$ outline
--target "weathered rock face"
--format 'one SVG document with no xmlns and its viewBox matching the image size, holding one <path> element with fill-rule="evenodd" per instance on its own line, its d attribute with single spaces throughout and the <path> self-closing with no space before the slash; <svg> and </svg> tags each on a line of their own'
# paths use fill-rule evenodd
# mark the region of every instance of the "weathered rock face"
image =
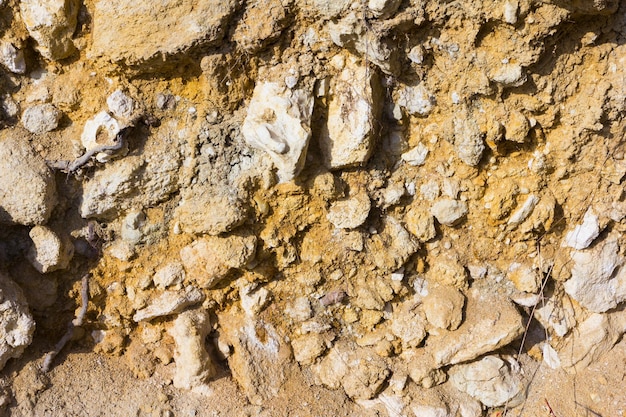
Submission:
<svg viewBox="0 0 626 417">
<path fill-rule="evenodd" d="M 12 358 L 18 358 L 23 352 L 26 347 L 31 343 L 35 327 L 35 323 L 28 310 L 28 306 L 20 289 L 6 274 L 0 273 L 0 280 L 0 369 L 4 367 L 7 361 Z"/>
<path fill-rule="evenodd" d="M 328 106 L 328 120 L 320 137 L 320 146 L 326 166 L 331 169 L 335 169 L 364 164 L 369 158 L 375 145 L 376 133 L 374 122 L 378 117 L 380 108 L 378 99 L 379 95 L 376 75 L 354 59 L 337 56 L 334 62 L 338 66 L 339 74 L 337 78 L 332 80 L 332 93 Z"/>
<path fill-rule="evenodd" d="M 94 58 L 102 57 L 113 62 L 133 66 L 153 64 L 185 51 L 198 44 L 207 45 L 214 44 L 221 39 L 227 26 L 227 20 L 237 7 L 238 1 L 226 1 L 204 0 L 199 2 L 195 1 L 167 1 L 156 4 L 137 2 L 129 3 L 122 1 L 96 1 L 93 16 L 93 27 L 94 41 L 89 53 Z"/>
<path fill-rule="evenodd" d="M 57 201 L 56 188 L 53 175 L 41 157 L 34 152 L 28 141 L 28 135 L 22 129 L 5 129 L 0 132 L 0 223 L 14 223 L 26 225 L 41 225 L 47 222 Z"/>
<path fill-rule="evenodd" d="M 183 0 L 144 1 L 0 0 L 0 266 L 22 289 L 29 306 L 17 295 L 6 295 L 2 359 L 19 355 L 32 336 L 31 307 L 40 327 L 32 354 L 57 345 L 47 337 L 64 333 L 73 305 L 82 328 L 72 332 L 82 348 L 122 356 L 136 376 L 157 379 L 169 400 L 156 399 L 173 410 L 135 409 L 117 414 L 191 414 L 179 405 L 223 398 L 185 400 L 183 389 L 205 394 L 224 386 L 213 378 L 232 378 L 239 386 L 237 402 L 253 404 L 227 415 L 360 415 L 480 417 L 499 413 L 494 407 L 531 407 L 524 397 L 552 386 L 524 389 L 530 366 L 543 359 L 554 377 L 598 366 L 611 374 L 605 360 L 626 331 L 625 196 L 626 3 L 615 1 L 461 1 Z M 7 406 L 17 415 L 45 415 L 55 411 L 30 387 Z M 279 410 L 275 406 L 296 390 L 324 397 L 293 402 Z M 612 403 L 592 398 L 603 415 L 619 415 Z M 340 401 L 324 407 L 331 388 Z M 21 362 L 16 371 L 22 378 L 31 367 Z"/>
<path fill-rule="evenodd" d="M 79 0 L 56 0 L 34 1 L 27 0 L 19 2 L 22 18 L 31 36 L 37 43 L 37 49 L 39 53 L 47 59 L 56 60 L 66 58 L 76 51 L 75 46 L 72 41 L 72 36 L 75 30 L 77 22 L 77 16 L 80 4 Z"/>
</svg>

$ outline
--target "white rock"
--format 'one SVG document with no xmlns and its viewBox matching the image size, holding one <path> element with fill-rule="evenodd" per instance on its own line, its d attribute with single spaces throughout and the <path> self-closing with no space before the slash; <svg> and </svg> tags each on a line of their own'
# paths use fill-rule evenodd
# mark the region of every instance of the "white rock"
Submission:
<svg viewBox="0 0 626 417">
<path fill-rule="evenodd" d="M 377 80 L 369 69 L 359 64 L 354 58 L 346 59 L 346 66 L 332 82 L 332 95 L 329 101 L 327 122 L 322 130 L 319 144 L 326 166 L 332 169 L 336 169 L 363 164 L 369 159 L 374 146 L 374 120 L 378 117 L 379 109 L 376 105 L 378 101 L 373 92 Z"/>
<path fill-rule="evenodd" d="M 535 207 L 539 201 L 539 198 L 533 194 L 530 194 L 520 208 L 513 213 L 510 217 L 507 223 L 508 225 L 515 226 L 523 222 L 533 211 Z"/>
<path fill-rule="evenodd" d="M 185 272 L 183 266 L 180 262 L 175 261 L 167 264 L 157 270 L 152 280 L 159 289 L 164 289 L 168 287 L 181 284 L 185 278 Z"/>
<path fill-rule="evenodd" d="M 36 134 L 42 134 L 56 129 L 63 114 L 51 104 L 47 103 L 45 104 L 40 104 L 29 107 L 23 111 L 21 119 L 22 124 L 29 132 Z"/>
<path fill-rule="evenodd" d="M 309 300 L 306 296 L 295 298 L 292 304 L 288 304 L 285 309 L 285 313 L 295 321 L 300 322 L 307 320 L 312 317 L 313 312 L 312 311 L 311 304 Z"/>
<path fill-rule="evenodd" d="M 372 399 L 378 392 L 390 373 L 385 361 L 370 348 L 362 347 L 348 341 L 341 341 L 335 345 L 319 364 L 312 366 L 312 370 L 319 382 L 333 389 L 342 387 L 351 399 Z"/>
<path fill-rule="evenodd" d="M 394 307 L 393 317 L 392 315 L 390 330 L 393 335 L 400 339 L 404 348 L 416 347 L 420 345 L 423 340 L 426 336 L 425 321 L 417 309 L 418 303 L 412 300 L 408 300 Z"/>
<path fill-rule="evenodd" d="M 373 261 L 379 270 L 384 272 L 391 273 L 401 268 L 415 252 L 417 252 L 420 246 L 416 239 L 404 228 L 400 222 L 391 216 L 384 216 L 382 224 L 383 228 L 366 242 L 366 248 Z"/>
<path fill-rule="evenodd" d="M 558 347 L 558 356 L 562 367 L 568 371 L 574 373 L 580 372 L 596 361 L 602 355 L 610 351 L 615 344 L 626 331 L 626 312 L 621 311 L 604 314 L 593 313 L 585 320 L 577 326 L 576 331 L 571 332 Z"/>
<path fill-rule="evenodd" d="M 176 367 L 173 379 L 173 384 L 175 388 L 189 389 L 202 394 L 210 394 L 207 383 L 216 373 L 216 369 L 205 347 L 205 338 L 211 330 L 211 323 L 208 311 L 200 309 L 187 311 L 177 316 L 168 332 L 174 340 L 176 345 L 174 356 Z"/>
<path fill-rule="evenodd" d="M 86 152 L 98 147 L 105 145 L 114 145 L 116 136 L 120 132 L 121 128 L 119 122 L 108 113 L 103 111 L 90 118 L 85 124 L 81 136 L 81 142 Z M 105 152 L 101 152 L 96 155 L 96 159 L 100 162 L 106 162 L 112 156 Z"/>
<path fill-rule="evenodd" d="M 425 405 L 415 405 L 410 407 L 415 417 L 449 417 L 451 416 L 446 408 L 441 407 L 437 407 Z"/>
<path fill-rule="evenodd" d="M 433 201 L 439 196 L 440 192 L 440 188 L 438 183 L 434 180 L 430 180 L 420 186 L 420 193 L 422 198 L 428 201 Z"/>
<path fill-rule="evenodd" d="M 584 249 L 591 245 L 601 232 L 598 216 L 596 216 L 591 208 L 589 208 L 583 218 L 583 223 L 577 226 L 566 234 L 563 245 L 579 250 Z"/>
<path fill-rule="evenodd" d="M 150 302 L 149 306 L 137 311 L 132 318 L 136 322 L 143 321 L 178 313 L 191 306 L 199 303 L 204 300 L 204 294 L 199 289 L 189 286 L 182 291 L 165 291 L 158 295 Z"/>
<path fill-rule="evenodd" d="M 567 296 L 559 297 L 553 295 L 535 310 L 535 317 L 545 328 L 552 329 L 557 336 L 562 337 L 566 335 L 576 324 L 575 313 L 571 301 L 570 303 Z"/>
<path fill-rule="evenodd" d="M 24 74 L 26 70 L 26 66 L 24 58 L 24 54 L 22 50 L 18 50 L 12 43 L 8 42 L 4 42 L 0 44 L 0 64 L 4 65 L 9 71 L 18 74 Z"/>
<path fill-rule="evenodd" d="M 121 235 L 122 239 L 131 244 L 135 244 L 141 240 L 144 235 L 142 229 L 145 224 L 146 220 L 146 216 L 142 211 L 138 210 L 133 210 L 124 217 L 122 222 L 121 231 Z"/>
<path fill-rule="evenodd" d="M 22 129 L 1 129 L 0 134 L 0 223 L 7 223 L 27 225 L 45 224 L 49 218 L 57 200 L 54 176 L 47 166 L 45 162 L 31 147 L 28 141 L 29 135 Z M 24 185 L 16 188 L 16 184 Z"/>
<path fill-rule="evenodd" d="M 415 166 L 420 166 L 424 164 L 429 151 L 427 147 L 421 143 L 420 143 L 409 151 L 402 154 L 401 158 L 410 165 Z"/>
<path fill-rule="evenodd" d="M 468 212 L 468 208 L 465 202 L 449 199 L 442 199 L 433 204 L 431 208 L 431 213 L 439 222 L 441 224 L 449 226 L 453 226 L 461 220 Z"/>
<path fill-rule="evenodd" d="M 503 16 L 503 20 L 507 23 L 511 24 L 515 24 L 518 18 L 517 14 L 519 5 L 518 4 L 518 0 L 507 0 L 503 6 L 503 10 L 502 14 Z"/>
<path fill-rule="evenodd" d="M 399 7 L 401 0 L 368 0 L 368 8 L 376 18 L 385 19 L 393 15 Z"/>
<path fill-rule="evenodd" d="M 572 251 L 571 256 L 573 264 L 571 272 L 571 278 L 564 283 L 564 288 L 566 292 L 588 310 L 599 313 L 605 312 L 616 307 L 626 300 L 626 267 L 624 267 L 624 257 L 620 255 L 619 240 L 619 233 L 613 232 L 602 241 L 590 249 L 582 251 Z"/>
<path fill-rule="evenodd" d="M 548 342 L 543 342 L 542 351 L 543 362 L 544 362 L 552 369 L 557 369 L 561 367 L 561 363 L 557 353 Z"/>
<path fill-rule="evenodd" d="M 248 284 L 239 289 L 241 306 L 245 313 L 250 316 L 253 316 L 259 313 L 266 305 L 270 298 L 270 292 L 264 287 L 256 288 L 256 284 Z"/>
<path fill-rule="evenodd" d="M 7 275 L 0 273 L 0 370 L 4 367 L 7 361 L 12 358 L 17 358 L 21 356 L 25 348 L 31 343 L 35 327 L 35 323 L 29 312 L 28 306 L 24 297 L 20 289 Z"/>
<path fill-rule="evenodd" d="M 194 281 L 202 288 L 211 288 L 227 275 L 233 269 L 242 268 L 254 259 L 257 239 L 255 235 L 245 236 L 231 235 L 227 237 L 220 237 L 208 236 L 197 240 L 191 244 L 181 249 L 180 254 L 181 259 L 189 278 Z"/>
<path fill-rule="evenodd" d="M 400 88 L 397 94 L 397 104 L 406 109 L 407 112 L 412 115 L 427 116 L 432 111 L 434 103 L 434 99 L 432 95 L 421 83 L 415 86 L 404 86 Z"/>
<path fill-rule="evenodd" d="M 352 229 L 360 226 L 366 221 L 370 211 L 371 205 L 370 199 L 367 194 L 361 193 L 344 200 L 337 201 L 331 204 L 327 218 L 335 227 L 345 229 Z"/>
<path fill-rule="evenodd" d="M 492 81 L 499 83 L 506 87 L 516 87 L 520 86 L 525 83 L 527 78 L 522 67 L 518 64 L 507 63 L 499 67 L 493 69 L 488 76 Z"/>
<path fill-rule="evenodd" d="M 270 157 L 276 167 L 280 182 L 286 182 L 295 178 L 303 167 L 311 133 L 310 124 L 313 107 L 313 97 L 311 91 L 300 89 L 292 90 L 274 82 L 264 82 L 256 84 L 241 131 L 246 142 L 251 146 L 266 152 Z"/>
<path fill-rule="evenodd" d="M 421 45 L 417 45 L 411 49 L 407 55 L 411 62 L 415 64 L 422 64 L 425 58 L 425 51 L 423 46 Z"/>
<path fill-rule="evenodd" d="M 485 357 L 478 361 L 453 367 L 449 372 L 452 383 L 458 389 L 477 399 L 487 407 L 498 407 L 506 404 L 510 407 L 514 407 L 522 403 L 525 398 L 525 388 L 527 384 L 520 373 L 514 369 L 520 366 L 507 366 L 507 362 L 494 355 Z"/>
<path fill-rule="evenodd" d="M 77 22 L 77 16 L 80 5 L 79 0 L 25 0 L 19 2 L 20 9 L 23 21 L 30 35 L 37 43 L 35 47 L 41 55 L 48 59 L 59 60 L 67 57 L 75 51 L 75 47 L 72 41 Z"/>
<path fill-rule="evenodd" d="M 35 226 L 30 230 L 29 235 L 33 243 L 27 254 L 27 258 L 34 267 L 41 273 L 45 273 L 67 268 L 72 257 L 73 253 L 73 246 L 68 242 L 64 242 L 51 230 L 44 226 Z"/>
<path fill-rule="evenodd" d="M 130 119 L 134 113 L 135 107 L 135 103 L 133 99 L 128 96 L 122 91 L 118 89 L 111 94 L 106 100 L 109 111 L 117 118 L 126 119 Z"/>
</svg>

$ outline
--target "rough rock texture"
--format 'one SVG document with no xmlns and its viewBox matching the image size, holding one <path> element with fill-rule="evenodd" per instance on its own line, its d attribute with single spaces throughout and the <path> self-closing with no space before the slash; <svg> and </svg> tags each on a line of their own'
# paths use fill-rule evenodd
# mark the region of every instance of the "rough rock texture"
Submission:
<svg viewBox="0 0 626 417">
<path fill-rule="evenodd" d="M 28 141 L 28 135 L 21 129 L 5 129 L 0 132 L 0 223 L 15 223 L 27 225 L 41 225 L 47 222 L 57 201 L 56 188 L 52 173 L 45 164 L 44 160 L 34 152 Z M 16 187 L 16 183 L 29 186 Z"/>
<path fill-rule="evenodd" d="M 188 50 L 197 44 L 210 45 L 220 40 L 224 33 L 228 17 L 234 12 L 237 5 L 236 1 L 217 1 L 213 0 L 193 1 L 168 1 L 156 4 L 136 2 L 130 3 L 123 1 L 97 1 L 94 6 L 93 23 L 94 42 L 89 52 L 94 58 L 101 57 L 111 61 L 133 66 L 156 63 L 168 57 Z"/>
<path fill-rule="evenodd" d="M 76 27 L 80 2 L 77 0 L 54 0 L 36 1 L 26 0 L 28 1 L 20 1 L 20 9 L 23 21 L 27 28 L 30 35 L 36 42 L 38 52 L 47 59 L 58 60 L 68 57 L 75 52 L 75 46 L 71 39 Z"/>
<path fill-rule="evenodd" d="M 6 274 L 2 273 L 0 275 L 0 369 L 3 369 L 8 360 L 12 358 L 17 358 L 21 356 L 25 348 L 31 343 L 35 327 L 35 323 L 28 309 L 28 306 L 20 289 Z"/>
<path fill-rule="evenodd" d="M 0 0 L 0 269 L 21 287 L 39 329 L 23 357 L 7 363 L 0 385 L 0 415 L 50 415 L 180 415 L 453 416 L 546 415 L 547 399 L 556 415 L 623 415 L 624 305 L 626 133 L 626 3 L 622 0 L 593 1 L 293 0 L 35 1 Z M 63 345 L 47 376 L 40 375 L 41 355 Z"/>
</svg>

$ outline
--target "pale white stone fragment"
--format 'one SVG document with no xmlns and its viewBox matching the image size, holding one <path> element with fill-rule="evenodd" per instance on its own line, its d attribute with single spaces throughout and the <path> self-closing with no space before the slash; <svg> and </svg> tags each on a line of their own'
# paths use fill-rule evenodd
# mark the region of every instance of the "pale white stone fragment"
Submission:
<svg viewBox="0 0 626 417">
<path fill-rule="evenodd" d="M 35 226 L 30 230 L 29 235 L 33 243 L 27 254 L 27 258 L 34 267 L 41 273 L 45 273 L 67 268 L 72 257 L 74 247 L 68 242 L 64 242 L 51 230 L 47 227 L 43 226 Z"/>
<path fill-rule="evenodd" d="M 26 70 L 26 67 L 23 50 L 17 49 L 12 43 L 8 42 L 4 42 L 0 44 L 0 64 L 4 65 L 10 72 L 18 74 L 24 74 Z"/>
<path fill-rule="evenodd" d="M 402 160 L 413 166 L 420 166 L 424 164 L 429 151 L 427 147 L 421 143 L 419 144 L 407 152 L 403 153 L 401 156 Z"/>
<path fill-rule="evenodd" d="M 295 178 L 303 167 L 311 133 L 310 124 L 313 107 L 313 97 L 310 91 L 302 89 L 291 90 L 285 86 L 275 82 L 261 82 L 255 87 L 241 131 L 246 142 L 251 146 L 267 153 L 276 167 L 278 177 L 280 182 L 286 182 Z"/>
<path fill-rule="evenodd" d="M 488 407 L 498 407 L 506 404 L 510 407 L 514 407 L 522 403 L 525 398 L 525 388 L 527 384 L 524 379 L 515 366 L 510 366 L 496 355 L 484 357 L 478 361 L 453 367 L 450 371 L 450 378 L 454 386 L 458 389 L 477 399 Z"/>
<path fill-rule="evenodd" d="M 111 94 L 106 100 L 109 111 L 117 118 L 127 119 L 131 118 L 135 109 L 135 103 L 133 99 L 126 95 L 123 91 L 118 89 Z"/>
<path fill-rule="evenodd" d="M 461 220 L 468 212 L 468 208 L 465 202 L 449 199 L 443 199 L 436 202 L 431 208 L 432 215 L 443 225 L 452 226 Z"/>
<path fill-rule="evenodd" d="M 432 111 L 434 104 L 434 99 L 432 95 L 421 83 L 415 86 L 405 86 L 400 89 L 397 94 L 398 94 L 397 104 L 406 109 L 407 112 L 412 115 L 427 116 Z"/>
<path fill-rule="evenodd" d="M 188 307 L 199 303 L 204 300 L 204 294 L 199 289 L 189 286 L 182 291 L 165 291 L 152 300 L 148 307 L 138 310 L 133 317 L 134 322 L 138 322 L 181 312 Z"/>
<path fill-rule="evenodd" d="M 335 227 L 345 229 L 352 229 L 361 226 L 366 220 L 369 214 L 371 206 L 371 202 L 367 194 L 361 193 L 347 199 L 334 202 L 331 206 L 328 213 L 327 218 Z"/>
<path fill-rule="evenodd" d="M 106 111 L 103 111 L 98 113 L 86 122 L 81 136 L 81 142 L 86 152 L 104 145 L 114 145 L 116 136 L 120 132 L 121 128 L 120 123 Z M 112 156 L 105 152 L 101 152 L 96 155 L 96 159 L 100 162 L 107 162 Z"/>
<path fill-rule="evenodd" d="M 168 331 L 174 340 L 176 345 L 174 356 L 176 367 L 173 380 L 174 387 L 191 390 L 198 393 L 207 395 L 211 393 L 207 383 L 216 373 L 216 369 L 205 347 L 205 338 L 211 330 L 211 323 L 208 310 L 191 310 L 180 314 L 174 321 L 173 325 Z"/>
<path fill-rule="evenodd" d="M 51 104 L 47 103 L 45 104 L 39 104 L 31 106 L 24 110 L 21 119 L 22 124 L 29 132 L 36 134 L 41 134 L 52 131 L 57 128 L 62 116 L 62 112 L 57 109 Z"/>
<path fill-rule="evenodd" d="M 601 232 L 598 216 L 594 214 L 593 210 L 589 207 L 583 218 L 583 224 L 575 226 L 575 228 L 566 234 L 563 245 L 579 250 L 584 249 L 591 245 Z"/>
<path fill-rule="evenodd" d="M 530 194 L 520 208 L 513 213 L 509 219 L 507 223 L 510 225 L 515 226 L 519 224 L 525 220 L 532 212 L 534 208 L 539 201 L 539 198 L 533 194 Z"/>
</svg>

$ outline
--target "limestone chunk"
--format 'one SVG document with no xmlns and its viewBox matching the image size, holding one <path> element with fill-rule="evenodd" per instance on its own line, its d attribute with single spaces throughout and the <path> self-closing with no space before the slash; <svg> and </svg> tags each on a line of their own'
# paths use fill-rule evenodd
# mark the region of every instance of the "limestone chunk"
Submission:
<svg viewBox="0 0 626 417">
<path fill-rule="evenodd" d="M 535 293 L 539 290 L 541 283 L 541 276 L 538 270 L 529 265 L 522 263 L 514 262 L 509 267 L 507 274 L 508 279 L 512 282 L 519 291 L 523 291 L 529 293 Z"/>
<path fill-rule="evenodd" d="M 376 354 L 372 348 L 360 347 L 350 342 L 342 341 L 335 345 L 319 364 L 313 366 L 312 369 L 317 378 L 322 384 L 334 389 L 341 387 L 345 390 L 346 394 L 353 399 L 372 399 L 378 392 L 390 373 L 385 361 Z"/>
<path fill-rule="evenodd" d="M 95 3 L 93 10 L 93 44 L 87 55 L 92 58 L 102 57 L 108 60 L 135 67 L 142 67 L 146 70 L 161 66 L 176 55 L 186 51 L 197 45 L 213 45 L 222 38 L 230 16 L 235 10 L 238 3 L 234 0 L 166 0 L 155 3 L 131 2 L 120 0 L 100 0 Z"/>
<path fill-rule="evenodd" d="M 603 241 L 592 248 L 582 251 L 572 251 L 571 258 L 573 263 L 571 271 L 571 278 L 564 283 L 564 288 L 566 292 L 588 310 L 598 313 L 602 313 L 614 308 L 626 300 L 626 269 L 623 257 L 620 253 L 618 232 L 613 232 Z"/>
<path fill-rule="evenodd" d="M 54 177 L 42 158 L 31 149 L 26 131 L 19 129 L 1 129 L 0 134 L 0 223 L 4 223 L 28 225 L 38 225 L 45 224 L 49 218 L 57 200 Z M 28 185 L 16 187 L 15 184 Z"/>
<path fill-rule="evenodd" d="M 512 407 L 519 405 L 524 401 L 525 397 L 526 382 L 520 372 L 519 364 L 509 365 L 495 354 L 474 362 L 453 367 L 450 371 L 450 378 L 455 387 L 475 398 L 488 407 L 497 407 L 505 405 Z"/>
<path fill-rule="evenodd" d="M 454 118 L 454 140 L 453 142 L 457 156 L 466 164 L 472 166 L 478 165 L 482 157 L 485 146 L 480 128 L 468 111 L 464 111 L 464 116 Z"/>
<path fill-rule="evenodd" d="M 26 70 L 26 65 L 25 63 L 23 50 L 17 49 L 12 43 L 8 42 L 2 42 L 0 45 L 0 63 L 4 66 L 11 72 L 18 74 L 24 74 Z"/>
<path fill-rule="evenodd" d="M 255 87 L 241 131 L 247 143 L 251 146 L 265 152 L 269 155 L 277 169 L 278 178 L 280 182 L 286 182 L 294 179 L 303 167 L 311 133 L 310 124 L 313 107 L 313 99 L 312 92 L 304 89 L 292 90 L 275 82 L 261 82 Z"/>
<path fill-rule="evenodd" d="M 152 132 L 150 140 L 146 141 L 141 153 L 137 155 L 129 155 L 123 158 L 109 161 L 100 169 L 96 170 L 92 176 L 82 182 L 82 200 L 80 204 L 80 213 L 83 218 L 98 218 L 109 219 L 129 210 L 150 206 L 162 201 L 179 188 L 180 169 L 182 164 L 180 137 L 174 124 L 163 124 Z M 104 160 L 108 160 L 111 156 L 105 153 Z"/>
<path fill-rule="evenodd" d="M 426 332 L 424 319 L 419 313 L 416 302 L 412 300 L 408 300 L 394 308 L 390 329 L 394 336 L 398 337 L 402 342 L 404 349 L 419 346 L 426 336 Z"/>
<path fill-rule="evenodd" d="M 256 252 L 256 235 L 246 236 L 232 235 L 227 237 L 220 237 L 210 236 L 200 239 L 181 249 L 180 254 L 181 259 L 189 278 L 193 280 L 202 288 L 212 288 L 233 269 L 241 268 L 253 260 Z"/>
<path fill-rule="evenodd" d="M 72 40 L 77 22 L 77 16 L 80 5 L 79 0 L 25 0 L 19 2 L 22 18 L 31 37 L 37 42 L 36 48 L 41 55 L 47 59 L 58 60 L 69 57 L 76 49 Z"/>
<path fill-rule="evenodd" d="M 4 367 L 7 361 L 12 358 L 17 358 L 21 356 L 25 348 L 31 343 L 35 327 L 35 323 L 30 313 L 25 299 L 20 289 L 7 275 L 0 273 L 0 370 Z"/>
<path fill-rule="evenodd" d="M 617 311 L 613 313 L 604 314 L 594 313 L 576 327 L 576 331 L 569 334 L 557 349 L 559 359 L 561 366 L 569 372 L 576 373 L 586 368 L 595 361 L 602 355 L 609 351 L 626 331 L 626 312 L 622 311 Z"/>
<path fill-rule="evenodd" d="M 434 203 L 431 209 L 432 215 L 442 224 L 448 226 L 454 226 L 466 216 L 468 212 L 467 204 L 464 202 L 451 199 L 443 199 Z"/>
<path fill-rule="evenodd" d="M 402 160 L 413 166 L 420 166 L 424 164 L 429 151 L 427 147 L 421 143 L 419 144 L 407 152 L 403 153 L 401 156 Z"/>
<path fill-rule="evenodd" d="M 174 321 L 172 326 L 168 331 L 176 343 L 176 348 L 174 354 L 174 359 L 176 367 L 173 379 L 174 388 L 189 389 L 202 394 L 209 394 L 210 390 L 206 384 L 216 373 L 216 369 L 205 347 L 205 340 L 211 329 L 211 323 L 208 310 L 191 310 L 179 314 Z"/>
<path fill-rule="evenodd" d="M 323 354 L 326 349 L 326 344 L 323 336 L 316 333 L 309 333 L 294 339 L 291 343 L 296 361 L 302 365 L 311 365 L 319 356 Z"/>
<path fill-rule="evenodd" d="M 443 286 L 429 286 L 428 295 L 423 298 L 423 310 L 427 320 L 433 326 L 441 329 L 456 330 L 461 323 L 463 316 L 463 309 L 465 298 L 461 292 L 454 288 Z"/>
<path fill-rule="evenodd" d="M 70 242 L 65 242 L 53 231 L 47 227 L 43 226 L 35 226 L 30 230 L 29 235 L 32 240 L 33 244 L 27 254 L 27 257 L 31 264 L 41 273 L 45 273 L 67 268 L 72 257 L 73 253 L 73 247 Z"/>
<path fill-rule="evenodd" d="M 370 70 L 363 65 L 359 65 L 356 59 L 349 58 L 337 78 L 332 81 L 332 93 L 328 106 L 328 122 L 323 126 L 319 144 L 322 152 L 325 165 L 331 169 L 336 169 L 363 164 L 368 160 L 374 147 L 375 134 L 374 121 L 378 116 L 379 112 L 377 93 L 377 80 Z"/>
<path fill-rule="evenodd" d="M 56 129 L 63 114 L 51 104 L 47 103 L 45 104 L 39 104 L 26 108 L 23 113 L 21 119 L 22 125 L 30 132 L 34 134 L 41 134 L 52 131 Z"/>
<path fill-rule="evenodd" d="M 530 129 L 530 125 L 528 120 L 521 112 L 517 111 L 513 111 L 508 114 L 508 119 L 505 124 L 506 135 L 506 139 L 512 141 L 519 143 L 524 143 L 528 134 Z"/>
<path fill-rule="evenodd" d="M 95 148 L 98 148 L 105 145 L 114 145 L 117 134 L 121 131 L 121 127 L 118 121 L 105 111 L 98 113 L 87 121 L 84 126 L 81 136 L 81 142 L 87 153 Z M 107 162 L 111 157 L 107 152 L 101 152 L 96 155 L 96 159 L 100 162 Z"/>
<path fill-rule="evenodd" d="M 150 320 L 157 317 L 161 317 L 181 312 L 188 307 L 199 303 L 204 300 L 204 294 L 199 289 L 189 286 L 182 291 L 165 291 L 158 295 L 150 302 L 149 306 L 137 311 L 133 317 L 135 322 Z"/>
<path fill-rule="evenodd" d="M 493 81 L 501 84 L 506 87 L 517 87 L 523 85 L 527 79 L 525 72 L 521 65 L 512 63 L 507 63 L 492 69 L 488 75 L 489 79 Z"/>
<path fill-rule="evenodd" d="M 234 312 L 219 316 L 220 329 L 220 339 L 231 348 L 232 353 L 228 358 L 228 363 L 233 377 L 242 388 L 250 402 L 254 404 L 260 404 L 273 398 L 277 395 L 286 378 L 285 373 L 288 372 L 291 355 L 291 351 L 271 324 L 248 315 L 241 315 Z"/>
<path fill-rule="evenodd" d="M 385 19 L 391 17 L 395 13 L 399 6 L 402 0 L 368 0 L 368 8 L 376 18 Z"/>
<path fill-rule="evenodd" d="M 599 235 L 601 230 L 600 228 L 598 216 L 594 214 L 593 209 L 588 209 L 583 218 L 583 223 L 574 227 L 574 229 L 568 232 L 565 237 L 563 245 L 578 250 L 584 249 L 590 246 Z"/>
<path fill-rule="evenodd" d="M 108 109 L 115 117 L 128 120 L 132 117 L 136 106 L 134 100 L 128 96 L 121 90 L 118 89 L 108 96 L 106 101 Z"/>
<path fill-rule="evenodd" d="M 404 86 L 400 88 L 397 94 L 398 95 L 397 104 L 406 109 L 407 112 L 412 115 L 427 116 L 432 111 L 434 103 L 434 99 L 431 93 L 425 88 L 423 84 L 419 84 L 415 86 Z"/>
<path fill-rule="evenodd" d="M 153 281 L 158 289 L 164 289 L 171 286 L 178 285 L 182 283 L 185 277 L 185 272 L 182 263 L 178 262 L 171 262 L 158 269 L 154 274 Z"/>
<path fill-rule="evenodd" d="M 576 324 L 575 312 L 571 302 L 568 302 L 566 295 L 557 298 L 554 294 L 544 304 L 539 306 L 535 311 L 535 317 L 546 329 L 552 329 L 557 336 L 562 337 L 566 335 Z"/>
<path fill-rule="evenodd" d="M 526 199 L 520 208 L 515 211 L 510 217 L 507 224 L 511 226 L 516 226 L 521 223 L 528 218 L 533 211 L 535 207 L 539 201 L 539 198 L 535 195 L 531 193 Z"/>
<path fill-rule="evenodd" d="M 361 193 L 344 200 L 340 200 L 332 203 L 327 216 L 328 219 L 335 227 L 345 229 L 351 229 L 359 227 L 366 221 L 370 211 L 371 205 L 370 199 L 367 194 Z"/>
</svg>

